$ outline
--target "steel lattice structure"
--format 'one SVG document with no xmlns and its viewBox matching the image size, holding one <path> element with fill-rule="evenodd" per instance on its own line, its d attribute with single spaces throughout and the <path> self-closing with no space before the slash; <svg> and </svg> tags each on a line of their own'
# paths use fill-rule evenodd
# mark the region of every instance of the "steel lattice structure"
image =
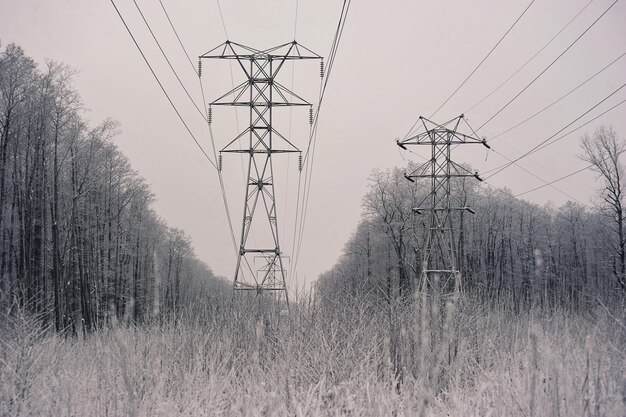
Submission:
<svg viewBox="0 0 626 417">
<path fill-rule="evenodd" d="M 473 177 L 482 182 L 477 172 L 473 173 L 451 160 L 452 146 L 471 144 L 481 144 L 489 148 L 485 139 L 480 139 L 470 127 L 474 136 L 461 133 L 458 130 L 460 123 L 465 120 L 463 114 L 442 124 L 438 124 L 420 116 L 419 120 L 425 130 L 404 140 L 397 140 L 397 145 L 406 150 L 408 145 L 427 145 L 431 147 L 431 158 L 405 177 L 410 181 L 414 182 L 416 178 L 430 178 L 430 193 L 412 210 L 420 215 L 424 210 L 430 213 L 429 227 L 422 262 L 422 268 L 420 280 L 420 289 L 424 290 L 429 287 L 446 292 L 453 286 L 453 291 L 459 291 L 461 286 L 460 272 L 457 266 L 451 216 L 454 211 L 464 210 L 474 213 L 469 207 L 463 205 L 459 198 L 451 194 L 451 182 L 452 178 Z M 429 207 L 421 206 L 430 201 Z"/>
<path fill-rule="evenodd" d="M 236 61 L 246 77 L 245 81 L 212 102 L 211 106 L 240 106 L 249 108 L 249 126 L 220 150 L 220 161 L 222 152 L 248 154 L 246 189 L 238 256 L 234 276 L 234 290 L 275 291 L 283 291 L 288 302 L 284 256 L 279 243 L 278 223 L 274 187 L 273 155 L 283 153 L 298 153 L 302 152 L 290 140 L 278 132 L 273 125 L 274 107 L 307 106 L 312 109 L 311 104 L 279 83 L 276 78 L 286 62 L 292 60 L 323 60 L 320 56 L 295 41 L 264 50 L 260 50 L 229 41 L 222 44 L 202 55 L 198 59 L 224 59 Z M 256 227 L 270 229 L 262 242 L 249 243 L 249 237 L 252 229 Z M 245 147 L 238 147 L 241 139 L 248 139 Z M 254 260 L 261 260 L 262 265 L 257 268 Z"/>
</svg>

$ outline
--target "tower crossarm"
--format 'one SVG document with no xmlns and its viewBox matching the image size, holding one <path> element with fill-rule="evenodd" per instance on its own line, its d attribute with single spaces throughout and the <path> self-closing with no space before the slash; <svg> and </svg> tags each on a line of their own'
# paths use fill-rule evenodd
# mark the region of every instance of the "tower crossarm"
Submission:
<svg viewBox="0 0 626 417">
<path fill-rule="evenodd" d="M 419 117 L 425 130 L 412 136 L 401 140 L 397 138 L 396 144 L 400 147 L 406 150 L 406 145 L 431 145 L 435 144 L 446 145 L 477 144 L 481 144 L 486 147 L 490 148 L 485 138 L 478 138 L 476 134 L 472 131 L 473 135 L 464 134 L 458 131 L 460 123 L 465 120 L 463 115 L 462 115 L 443 124 L 437 124 L 421 116 Z"/>
<path fill-rule="evenodd" d="M 262 60 L 271 61 L 306 60 L 321 60 L 324 58 L 303 45 L 294 40 L 294 41 L 286 43 L 263 50 L 261 50 L 247 46 L 228 40 L 199 56 L 199 59 L 223 59 L 238 60 L 244 72 L 248 73 L 248 69 L 242 64 L 242 61 Z M 282 64 L 276 69 L 277 73 L 281 68 Z"/>
</svg>

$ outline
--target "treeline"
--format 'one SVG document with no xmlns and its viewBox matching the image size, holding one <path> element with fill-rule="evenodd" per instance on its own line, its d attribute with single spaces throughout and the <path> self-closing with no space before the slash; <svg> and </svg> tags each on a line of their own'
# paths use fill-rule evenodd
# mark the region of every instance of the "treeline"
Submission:
<svg viewBox="0 0 626 417">
<path fill-rule="evenodd" d="M 198 301 L 209 304 L 217 299 L 228 286 L 225 282 L 214 277 L 208 267 L 195 258 L 189 240 L 182 231 L 170 228 L 150 209 L 153 197 L 148 186 L 110 140 L 119 133 L 118 125 L 109 119 L 94 128 L 84 119 L 81 99 L 71 85 L 72 71 L 62 64 L 48 61 L 42 70 L 16 44 L 9 44 L 0 52 L 0 303 L 5 306 L 20 305 L 41 317 L 44 324 L 53 325 L 57 330 L 90 331 L 113 321 L 121 320 L 139 322 L 166 314 L 177 314 L 183 306 Z"/>
<path fill-rule="evenodd" d="M 477 214 L 464 211 L 453 213 L 454 240 L 458 267 L 462 274 L 463 289 L 490 300 L 511 300 L 517 310 L 531 305 L 547 307 L 558 305 L 581 309 L 591 301 L 623 295 L 624 236 L 619 233 L 621 210 L 617 216 L 611 206 L 591 209 L 569 202 L 557 208 L 549 205 L 542 207 L 516 198 L 508 191 L 479 187 L 476 180 L 458 179 L 452 183 L 452 193 L 462 206 L 470 206 Z M 340 294 L 388 302 L 412 296 L 419 283 L 428 223 L 428 212 L 417 214 L 411 209 L 430 191 L 428 182 L 411 183 L 404 178 L 404 173 L 414 170 L 409 166 L 406 170 L 397 168 L 389 171 L 374 171 L 369 180 L 369 189 L 363 200 L 363 219 L 345 246 L 342 257 L 332 269 L 322 275 L 317 284 L 318 293 L 323 300 L 333 300 Z"/>
</svg>

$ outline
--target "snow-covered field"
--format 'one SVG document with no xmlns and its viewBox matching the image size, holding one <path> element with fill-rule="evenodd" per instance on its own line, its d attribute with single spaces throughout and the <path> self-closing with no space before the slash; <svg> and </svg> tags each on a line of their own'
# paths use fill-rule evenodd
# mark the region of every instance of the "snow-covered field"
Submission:
<svg viewBox="0 0 626 417">
<path fill-rule="evenodd" d="M 626 416 L 626 333 L 623 316 L 599 306 L 583 316 L 563 311 L 514 313 L 498 306 L 486 306 L 474 300 L 463 299 L 456 303 L 420 302 L 425 308 L 392 306 L 374 308 L 362 302 L 293 309 L 289 316 L 265 312 L 266 319 L 249 318 L 258 312 L 242 309 L 207 314 L 191 313 L 174 321 L 138 327 L 118 325 L 77 339 L 39 331 L 33 320 L 21 316 L 3 317 L 0 357 L 0 415 L 13 416 L 362 416 Z"/>
</svg>

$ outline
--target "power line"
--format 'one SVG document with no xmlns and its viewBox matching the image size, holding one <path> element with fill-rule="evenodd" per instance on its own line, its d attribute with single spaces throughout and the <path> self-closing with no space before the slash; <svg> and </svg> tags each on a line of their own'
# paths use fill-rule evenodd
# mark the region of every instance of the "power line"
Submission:
<svg viewBox="0 0 626 417">
<path fill-rule="evenodd" d="M 217 154 L 212 129 L 203 111 L 201 111 L 192 98 L 180 79 L 158 41 L 137 3 L 136 0 L 133 1 L 165 59 L 178 80 L 181 86 L 198 111 L 206 121 L 209 130 L 214 159 L 217 160 Z M 237 248 L 228 201 L 226 195 L 225 187 L 221 171 L 217 168 L 217 173 L 219 181 L 222 197 L 226 212 L 232 242 L 235 253 L 237 253 Z M 187 57 L 194 70 L 198 76 L 203 102 L 204 108 L 206 108 L 206 101 L 201 77 L 199 72 L 195 70 L 195 67 L 188 54 L 169 15 L 162 2 L 159 0 L 159 1 L 171 27 L 175 34 L 183 51 Z"/>
<path fill-rule="evenodd" d="M 236 256 L 238 253 L 237 244 L 232 223 L 232 219 L 231 216 L 223 179 L 222 173 L 218 168 L 217 172 L 222 196 L 223 203 L 225 207 L 231 238 Z M 212 129 L 209 125 L 209 130 L 212 143 L 213 141 L 213 134 Z"/>
<path fill-rule="evenodd" d="M 229 39 L 225 21 L 219 0 L 216 0 L 221 21 L 224 32 L 227 40 Z M 235 89 L 233 71 L 232 67 L 232 63 L 229 59 L 229 68 L 230 72 L 231 84 L 233 90 Z M 235 116 L 237 131 L 239 131 L 239 124 L 238 113 L 235 108 Z M 244 172 L 245 177 L 245 171 L 243 163 L 243 155 L 240 159 L 241 163 L 242 172 Z M 235 93 L 233 92 L 233 97 L 235 97 Z M 239 139 L 238 142 L 239 144 Z"/>
<path fill-rule="evenodd" d="M 589 78 L 588 78 L 573 89 L 550 104 L 514 126 L 501 133 L 490 138 L 490 144 L 499 137 L 504 134 L 529 121 L 546 110 L 559 102 L 581 87 L 611 66 L 625 55 L 626 53 L 624 53 L 608 64 Z M 565 137 L 588 124 L 610 111 L 622 103 L 619 104 L 611 108 L 599 115 L 573 130 L 550 142 L 544 145 L 532 152 L 533 153 L 538 151 Z M 517 163 L 514 164 L 534 177 L 545 182 L 547 182 L 534 173 L 529 171 Z M 494 148 L 491 148 L 494 152 L 508 161 L 511 162 L 512 160 Z M 482 173 L 485 174 L 496 171 L 501 168 L 507 165 L 505 162 L 505 164 Z M 573 199 L 573 197 L 556 187 L 552 188 Z"/>
<path fill-rule="evenodd" d="M 548 142 L 544 141 L 544 143 L 539 145 L 531 150 L 532 151 L 527 152 L 526 156 L 529 156 L 561 140 L 588 125 L 594 121 L 620 106 L 626 102 L 626 100 L 622 100 L 622 101 L 614 105 L 608 109 L 584 123 L 571 130 L 564 134 Z M 504 164 L 488 171 L 482 172 L 485 174 L 507 168 L 509 164 Z M 511 162 L 513 161 L 507 157 L 494 149 L 494 152 Z M 593 108 L 572 122 L 570 125 L 574 122 L 579 119 L 593 109 Z M 518 164 L 514 164 L 518 166 Z"/>
<path fill-rule="evenodd" d="M 464 80 L 448 97 L 429 117 L 429 119 L 435 116 L 442 107 L 459 91 L 490 56 L 500 44 L 509 33 L 517 24 L 525 14 L 535 1 L 536 0 L 532 0 L 518 17 L 508 29 L 479 63 L 470 73 Z M 420 119 L 418 118 L 409 130 L 404 137 L 404 139 L 408 138 Z"/>
<path fill-rule="evenodd" d="M 204 118 L 206 118 L 204 111 L 202 111 L 191 96 L 187 89 L 184 85 L 180 78 L 160 44 L 153 31 L 136 0 L 132 0 L 142 18 L 151 35 L 153 39 L 157 45 L 160 51 L 167 63 L 169 67 L 173 73 L 189 99 L 200 114 Z"/>
<path fill-rule="evenodd" d="M 296 209 L 296 215 L 294 233 L 294 239 L 292 252 L 297 251 L 293 264 L 294 271 L 298 261 L 308 209 L 308 203 L 310 195 L 310 187 L 312 176 L 314 152 L 316 143 L 318 122 L 323 99 L 330 74 L 332 70 L 338 46 L 342 35 L 351 1 L 352 0 L 344 0 L 340 16 L 335 34 L 330 51 L 326 75 L 326 79 L 320 81 L 320 92 L 317 109 L 314 118 L 314 122 L 310 132 L 309 139 L 303 162 L 305 166 L 304 185 L 302 196 L 302 214 L 300 218 L 300 223 L 298 226 L 298 215 L 301 183 L 299 177 L 297 197 L 298 201 Z M 313 145 L 310 161 L 308 157 L 311 150 L 311 145 Z M 296 239 L 296 233 L 299 235 Z"/>
<path fill-rule="evenodd" d="M 542 113 L 565 98 L 604 71 L 620 59 L 626 54 L 624 53 L 614 60 L 590 77 L 581 83 L 564 95 L 526 119 L 503 132 L 491 138 L 489 143 L 491 143 L 499 137 L 504 134 L 527 122 L 541 113 Z M 559 137 L 539 147 L 530 153 L 528 156 L 566 137 L 594 121 L 623 103 L 621 102 L 581 125 Z M 517 163 L 513 164 L 546 184 L 546 181 L 534 173 Z M 496 149 L 491 149 L 497 154 L 507 160 L 508 162 L 512 162 L 512 159 L 507 157 Z M 482 173 L 485 174 L 496 171 L 508 165 L 507 163 Z M 554 189 L 575 200 L 575 199 L 564 191 L 554 186 L 553 187 Z"/>
<path fill-rule="evenodd" d="M 290 271 L 289 276 L 291 276 L 295 269 L 295 262 L 296 258 L 295 256 L 295 252 L 297 245 L 296 245 L 298 233 L 298 228 L 299 230 L 298 224 L 300 204 L 300 197 L 302 178 L 301 171 L 298 177 L 298 182 L 296 196 L 296 207 L 294 219 L 293 234 L 291 254 L 292 254 L 293 260 L 290 264 Z"/>
<path fill-rule="evenodd" d="M 298 262 L 308 210 L 308 205 L 310 194 L 310 185 L 312 180 L 313 164 L 318 127 L 319 116 L 325 93 L 332 70 L 347 18 L 348 12 L 351 4 L 351 0 L 344 0 L 342 9 L 329 56 L 325 79 L 321 88 L 318 104 L 314 119 L 304 160 L 306 168 L 304 182 L 302 212 L 297 249 L 297 253 L 295 257 L 294 270 Z M 311 161 L 307 160 L 311 149 L 311 143 L 313 146 L 311 156 Z"/>
<path fill-rule="evenodd" d="M 602 116 L 625 103 L 626 100 L 622 100 L 622 101 L 613 106 L 605 111 L 569 132 L 543 145 L 532 151 L 529 155 L 539 151 L 553 144 L 574 132 L 584 127 Z"/>
<path fill-rule="evenodd" d="M 307 182 L 307 176 L 305 176 L 305 188 L 306 198 L 304 202 L 303 208 L 303 212 L 302 221 L 300 227 L 300 234 L 298 244 L 297 254 L 296 259 L 296 264 L 299 259 L 299 256 L 301 248 L 303 237 L 307 214 L 308 214 L 309 202 L 311 186 L 313 167 L 313 162 L 315 154 L 316 145 L 317 141 L 313 143 L 311 158 L 309 162 L 308 183 Z"/>
<path fill-rule="evenodd" d="M 516 167 L 517 166 L 535 178 L 545 183 L 541 187 L 551 186 L 554 190 L 559 192 L 574 201 L 580 203 L 578 204 L 585 205 L 582 202 L 568 193 L 553 185 L 556 181 L 549 183 L 545 180 L 523 167 L 515 163 Z M 488 181 L 487 178 L 483 178 L 482 183 L 488 185 L 497 191 L 502 192 L 508 196 L 512 196 L 504 190 Z M 498 152 L 499 156 L 500 155 L 508 159 L 508 158 Z M 511 197 L 516 197 L 515 195 Z"/>
<path fill-rule="evenodd" d="M 502 87 L 523 69 L 532 61 L 554 41 L 564 30 L 568 28 L 575 19 L 585 10 L 595 0 L 590 0 L 567 24 L 563 27 L 542 47 L 511 75 L 488 94 L 479 101 L 470 107 L 465 113 L 469 113 L 476 107 L 482 103 L 491 96 Z"/>
<path fill-rule="evenodd" d="M 555 133 L 522 155 L 516 158 L 509 163 L 499 169 L 494 173 L 486 178 L 490 178 L 506 169 L 516 162 L 531 154 L 543 145 L 549 141 L 574 123 L 579 120 L 615 94 L 619 91 L 626 86 L 626 82 L 625 84 L 623 84 L 606 97 L 596 104 L 579 116 Z"/>
<path fill-rule="evenodd" d="M 219 14 L 221 19 L 222 25 L 226 38 L 229 39 L 228 33 L 226 27 L 224 18 L 222 12 L 221 6 L 219 0 L 216 0 L 216 1 L 218 8 Z"/>
<path fill-rule="evenodd" d="M 465 84 L 471 77 L 482 65 L 494 51 L 504 39 L 508 34 L 516 25 L 536 0 L 532 0 L 505 33 L 491 49 L 487 54 L 474 69 L 465 79 L 450 95 L 429 117 L 430 120 Z"/>
<path fill-rule="evenodd" d="M 221 22 L 226 39 L 228 40 L 229 38 L 225 21 L 219 0 L 216 1 Z M 235 91 L 234 77 L 232 65 L 232 61 L 228 59 L 230 75 L 233 100 L 235 97 Z M 239 132 L 240 130 L 239 126 L 240 126 L 238 115 L 238 111 L 236 107 L 234 113 L 235 117 L 236 131 Z M 244 155 L 240 154 L 240 163 L 242 172 L 242 176 L 245 178 L 245 169 L 243 160 L 243 156 Z M 239 145 L 241 142 L 240 138 L 237 141 Z M 253 240 L 254 238 L 254 232 L 253 234 Z"/>
<path fill-rule="evenodd" d="M 333 67 L 336 54 L 344 29 L 348 11 L 351 4 L 351 0 L 344 0 L 343 6 L 334 39 L 329 54 L 328 64 L 326 70 L 325 78 L 322 82 L 322 86 L 318 102 L 318 107 L 315 113 L 314 117 L 313 130 L 309 137 L 307 148 L 304 158 L 306 160 L 310 151 L 311 145 L 315 138 L 315 135 L 317 131 L 317 122 L 330 76 Z"/>
<path fill-rule="evenodd" d="M 288 194 L 289 184 L 290 162 L 291 155 L 287 153 L 287 166 L 286 173 L 285 190 L 285 194 Z M 294 32 L 293 37 L 295 42 L 297 32 L 298 14 L 299 0 L 296 0 L 294 18 Z M 293 93 L 295 74 L 295 65 L 292 61 L 291 66 L 291 80 L 290 91 L 292 92 L 291 98 L 293 101 Z M 293 108 L 290 108 L 289 113 L 289 126 L 288 133 L 287 137 L 291 138 L 292 132 L 293 112 Z M 288 199 L 285 199 L 283 213 L 283 218 L 287 219 L 286 218 L 288 202 Z M 286 228 L 282 228 L 282 233 L 281 240 L 285 241 L 284 240 Z M 301 175 L 301 171 L 299 171 L 299 175 Z"/>
<path fill-rule="evenodd" d="M 170 18 L 168 13 L 161 0 L 159 0 L 160 4 L 175 35 L 181 47 L 198 78 L 203 104 L 204 108 L 207 108 L 207 105 L 202 80 L 200 75 L 190 58 L 182 41 L 180 38 L 173 22 Z M 227 198 L 222 174 L 220 170 L 216 169 L 220 186 L 222 198 L 225 209 L 232 242 L 235 253 L 236 255 L 238 252 L 237 245 L 231 218 L 229 206 Z M 206 119 L 213 153 L 216 161 L 217 159 L 217 155 L 212 128 L 207 117 Z"/>
<path fill-rule="evenodd" d="M 236 239 L 234 232 L 231 215 L 226 193 L 222 172 L 220 169 L 217 169 L 217 173 L 221 191 L 222 198 L 225 209 L 230 233 L 234 251 L 236 256 L 238 255 L 238 251 Z M 207 125 L 211 142 L 214 157 L 217 161 L 217 153 L 215 145 L 214 135 L 212 130 L 212 126 L 207 117 Z M 200 75 L 198 77 L 204 108 L 207 108 L 207 102 L 205 96 L 202 79 Z M 249 269 L 251 267 L 248 265 Z"/>
<path fill-rule="evenodd" d="M 198 72 L 188 53 L 181 40 L 176 29 L 175 28 L 165 7 L 161 0 L 159 0 L 159 2 L 176 37 L 183 51 L 195 73 L 198 75 Z"/>
<path fill-rule="evenodd" d="M 197 105 L 184 85 L 160 44 L 144 15 L 136 0 L 133 1 L 142 18 L 158 47 L 178 81 L 190 100 L 206 122 L 209 130 L 212 148 L 215 160 L 217 160 L 217 156 L 212 129 L 208 122 L 208 118 L 204 113 Z M 220 170 L 217 169 L 218 176 L 224 205 L 226 210 L 227 218 L 235 253 L 237 253 L 237 248 L 229 207 L 226 196 L 223 178 Z M 206 109 L 206 102 L 200 73 L 196 71 L 194 66 L 167 12 L 161 0 L 159 1 L 171 27 L 175 34 L 178 40 L 180 45 L 188 59 L 194 70 L 198 76 L 201 89 L 204 106 Z"/>
<path fill-rule="evenodd" d="M 314 116 L 314 122 L 309 135 L 309 139 L 303 161 L 305 167 L 304 186 L 302 196 L 302 214 L 300 218 L 300 224 L 295 228 L 294 232 L 298 231 L 297 255 L 295 257 L 294 268 L 298 261 L 308 209 L 308 204 L 310 196 L 310 185 L 312 180 L 313 160 L 315 153 L 317 138 L 319 116 L 328 82 L 333 66 L 336 54 L 343 32 L 351 0 L 344 0 L 340 17 L 331 47 L 325 79 L 320 79 L 320 92 L 317 109 Z M 300 179 L 299 179 L 297 199 L 300 200 Z M 297 203 L 296 214 L 296 222 L 297 224 L 298 209 L 300 205 Z M 296 240 L 294 237 L 294 247 L 296 247 Z M 311 152 L 311 158 L 308 157 Z"/>
<path fill-rule="evenodd" d="M 313 152 L 310 159 L 313 160 L 316 141 L 319 116 L 328 80 L 333 67 L 334 61 L 345 23 L 351 0 L 344 0 L 340 16 L 334 38 L 331 46 L 325 80 L 320 79 L 320 92 L 318 102 L 318 107 L 315 112 L 313 125 L 310 131 L 308 145 L 303 160 L 305 167 L 304 186 L 302 196 L 302 213 L 298 227 L 298 215 L 301 183 L 299 178 L 297 198 L 298 202 L 296 209 L 296 226 L 294 229 L 294 246 L 292 254 L 297 245 L 297 251 L 298 255 L 294 257 L 294 270 L 298 260 L 306 217 L 308 210 L 308 202 L 310 194 L 310 185 L 312 177 L 312 164 L 308 157 L 311 150 L 311 145 L 313 145 Z M 295 238 L 297 232 L 299 237 Z"/>
<path fill-rule="evenodd" d="M 580 169 L 563 176 L 550 182 L 534 188 L 518 194 L 514 195 L 515 199 L 521 196 L 538 190 L 547 187 L 545 186 L 550 186 L 557 182 L 561 181 L 577 174 L 586 170 L 592 169 L 594 167 L 594 163 L 584 167 Z M 621 155 L 624 151 L 620 151 L 617 155 Z M 606 157 L 603 161 L 607 159 Z"/>
<path fill-rule="evenodd" d="M 540 177 L 536 174 L 523 166 L 512 160 L 496 150 L 494 150 L 497 154 L 501 156 L 507 160 L 512 164 L 523 170 L 523 171 L 547 185 L 551 185 L 547 181 Z M 552 184 L 552 188 L 571 199 L 581 204 L 584 204 L 568 193 L 553 185 Z M 486 177 L 489 178 L 491 177 Z"/>
<path fill-rule="evenodd" d="M 575 171 L 559 178 L 542 185 L 526 191 L 515 195 L 513 196 L 516 198 L 530 193 L 554 184 L 568 178 L 581 172 L 591 168 L 594 165 L 590 165 Z"/>
<path fill-rule="evenodd" d="M 527 118 L 508 129 L 490 138 L 490 142 L 492 142 L 503 135 L 520 126 L 524 124 L 545 111 L 565 98 L 583 86 L 618 61 L 626 55 L 626 52 L 625 52 L 594 74 L 560 97 L 559 98 L 543 108 Z"/>
<path fill-rule="evenodd" d="M 300 193 L 302 186 L 302 172 L 299 173 L 298 179 L 296 211 L 294 222 L 294 236 L 292 244 L 292 253 L 294 257 L 292 272 L 294 271 L 298 261 L 300 249 L 308 205 L 309 191 L 310 182 L 312 174 L 312 160 L 314 159 L 318 121 L 319 112 L 321 105 L 321 99 L 323 92 L 323 87 L 322 80 L 320 80 L 320 101 L 318 101 L 318 107 L 314 122 L 310 129 L 309 136 L 309 144 L 302 163 L 304 164 L 304 187 L 302 190 L 302 204 L 300 204 Z M 313 139 L 313 152 L 310 159 L 308 157 L 308 151 Z M 298 217 L 300 209 L 302 209 L 302 214 L 300 217 L 300 224 L 298 224 Z M 297 256 L 296 254 L 297 247 Z"/>
<path fill-rule="evenodd" d="M 296 0 L 295 10 L 294 27 L 294 39 L 296 38 L 297 28 L 298 18 L 298 14 L 299 0 Z"/>
<path fill-rule="evenodd" d="M 611 107 L 593 118 L 571 130 L 555 139 L 539 147 L 530 153 L 529 155 L 537 152 L 549 146 L 579 130 L 584 127 L 618 107 L 625 103 L 626 100 L 622 100 L 622 101 Z M 504 164 L 493 169 L 482 172 L 485 174 L 496 171 L 501 168 L 506 166 L 508 164 Z M 493 149 L 495 153 L 496 153 L 506 159 L 510 162 L 512 160 L 507 157 Z M 519 166 L 518 164 L 515 165 Z"/>
<path fill-rule="evenodd" d="M 165 89 L 139 45 L 122 15 L 116 5 L 114 0 L 110 0 L 118 15 L 125 27 L 127 31 L 145 62 L 156 81 L 180 120 L 183 124 L 187 131 L 210 164 L 217 170 L 217 164 L 213 162 L 190 129 L 178 110 Z"/>
<path fill-rule="evenodd" d="M 220 185 L 222 189 L 223 198 L 229 220 L 229 225 L 233 240 L 236 241 L 230 216 L 225 189 L 221 172 L 219 172 Z M 219 0 L 216 0 L 217 7 L 225 36 L 228 41 L 229 38 L 225 21 Z M 235 100 L 235 94 L 234 89 L 235 89 L 233 69 L 231 60 L 228 60 L 231 84 L 233 92 L 232 96 Z M 242 174 L 242 178 L 245 180 L 246 176 L 243 153 L 239 157 Z M 236 107 L 234 110 L 236 130 L 238 133 L 240 130 L 240 125 L 238 115 L 238 110 Z M 235 242 L 235 248 L 236 256 L 239 256 L 239 252 Z M 252 232 L 252 238 L 256 245 L 256 239 L 253 230 Z M 251 267 L 247 262 L 245 257 L 244 259 L 250 270 L 252 273 Z M 241 140 L 239 137 L 236 142 L 241 146 Z M 206 99 L 205 101 L 205 108 L 206 106 Z M 201 89 L 202 87 L 202 81 L 201 83 Z"/>
<path fill-rule="evenodd" d="M 479 131 L 482 128 L 492 120 L 504 110 L 515 100 L 531 86 L 550 68 L 576 44 L 598 21 L 620 0 L 615 0 L 599 17 L 595 19 L 593 23 L 586 28 L 584 32 L 583 32 L 563 51 L 546 67 L 529 83 L 524 87 L 510 100 L 493 115 L 478 128 Z"/>
<path fill-rule="evenodd" d="M 506 160 L 512 163 L 522 170 L 536 179 L 537 179 L 545 183 L 548 182 L 542 178 L 535 173 L 517 163 L 512 161 L 513 160 L 500 152 L 496 149 L 492 147 L 491 149 L 492 151 Z M 571 199 L 580 203 L 580 204 L 584 204 L 572 196 L 568 193 L 553 185 L 552 188 Z M 486 174 L 490 172 L 495 171 L 501 167 L 494 168 L 496 169 L 488 170 L 481 173 Z M 469 124 L 466 125 L 470 128 L 475 136 L 478 137 L 478 134 L 473 130 Z M 452 148 L 456 150 L 456 147 Z M 486 183 L 484 179 L 482 180 Z"/>
</svg>

